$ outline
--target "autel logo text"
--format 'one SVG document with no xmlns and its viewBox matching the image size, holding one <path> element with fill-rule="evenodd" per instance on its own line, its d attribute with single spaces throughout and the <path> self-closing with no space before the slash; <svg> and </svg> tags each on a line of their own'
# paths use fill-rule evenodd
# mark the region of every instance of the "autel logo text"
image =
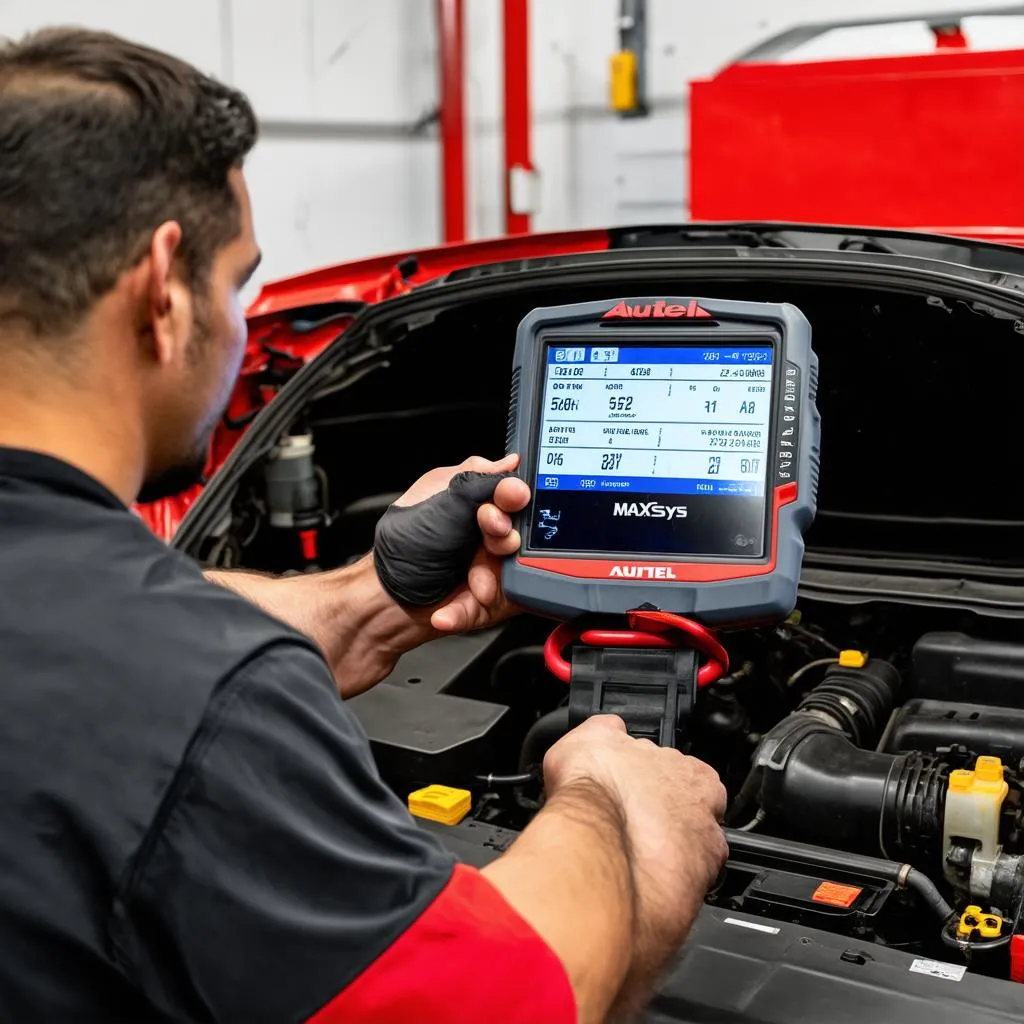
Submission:
<svg viewBox="0 0 1024 1024">
<path fill-rule="evenodd" d="M 653 304 L 636 304 L 631 306 L 622 300 L 605 313 L 602 318 L 710 318 L 712 314 L 697 305 L 696 300 L 690 300 L 687 305 L 667 304 L 663 301 L 658 301 Z"/>
<path fill-rule="evenodd" d="M 615 502 L 613 509 L 613 517 L 666 518 L 671 522 L 674 518 L 687 518 L 687 506 L 669 506 L 654 502 Z"/>
<path fill-rule="evenodd" d="M 609 577 L 617 577 L 647 579 L 668 579 L 673 580 L 677 578 L 671 566 L 644 566 L 627 564 L 612 566 L 609 572 Z"/>
</svg>

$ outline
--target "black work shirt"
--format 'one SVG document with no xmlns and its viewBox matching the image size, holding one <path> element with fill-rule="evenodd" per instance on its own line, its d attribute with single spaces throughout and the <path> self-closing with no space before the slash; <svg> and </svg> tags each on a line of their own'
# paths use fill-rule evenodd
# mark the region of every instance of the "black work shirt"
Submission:
<svg viewBox="0 0 1024 1024">
<path fill-rule="evenodd" d="M 186 557 L 169 549 L 106 489 L 74 468 L 42 455 L 0 448 L 0 1020 L 44 1022 L 301 1021 L 312 1017 L 402 934 L 450 881 L 453 860 L 421 830 L 379 778 L 362 730 L 339 698 L 326 663 L 311 642 L 224 588 L 209 583 Z"/>
</svg>

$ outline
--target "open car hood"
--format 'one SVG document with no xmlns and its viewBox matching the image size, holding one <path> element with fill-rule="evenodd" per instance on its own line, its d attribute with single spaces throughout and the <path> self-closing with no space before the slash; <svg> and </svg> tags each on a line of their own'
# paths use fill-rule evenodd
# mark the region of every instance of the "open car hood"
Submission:
<svg viewBox="0 0 1024 1024">
<path fill-rule="evenodd" d="M 345 333 L 368 309 L 423 289 L 439 289 L 473 280 L 504 278 L 562 268 L 607 273 L 611 268 L 672 261 L 817 262 L 835 267 L 860 266 L 935 272 L 976 285 L 1024 295 L 1024 250 L 1009 245 L 901 230 L 764 222 L 718 222 L 628 227 L 510 237 L 383 256 L 323 268 L 265 285 L 247 312 L 249 335 L 241 372 L 226 413 L 213 436 L 204 482 L 177 497 L 137 507 L 136 511 L 158 535 L 169 541 L 213 474 L 221 468 L 254 419 L 296 373 Z"/>
<path fill-rule="evenodd" d="M 778 222 L 711 222 L 674 225 L 649 225 L 505 237 L 380 256 L 319 269 L 266 284 L 248 311 L 249 320 L 259 322 L 263 317 L 341 303 L 376 303 L 473 268 L 509 273 L 565 256 L 629 250 L 642 257 L 663 249 L 733 250 L 738 259 L 752 251 L 774 250 L 818 251 L 835 256 L 844 253 L 873 253 L 945 261 L 967 267 L 1024 275 L 1024 252 L 1015 246 L 970 238 L 893 229 Z"/>
</svg>

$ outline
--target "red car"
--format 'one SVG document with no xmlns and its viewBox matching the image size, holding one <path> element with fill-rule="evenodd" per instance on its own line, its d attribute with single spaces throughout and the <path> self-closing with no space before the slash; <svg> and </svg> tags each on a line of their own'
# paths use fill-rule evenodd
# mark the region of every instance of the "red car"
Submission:
<svg viewBox="0 0 1024 1024">
<path fill-rule="evenodd" d="M 522 237 L 361 261 L 266 286 L 250 310 L 250 341 L 243 374 L 212 451 L 209 483 L 199 492 L 140 510 L 155 530 L 205 564 L 289 573 L 342 564 L 370 548 L 375 520 L 412 479 L 429 467 L 504 452 L 512 350 L 518 321 L 535 306 L 655 294 L 791 302 L 808 317 L 820 363 L 821 471 L 817 519 L 808 534 L 798 613 L 781 625 L 726 634 L 733 674 L 704 691 L 691 730 L 693 751 L 718 769 L 733 798 L 731 856 L 703 914 L 649 1010 L 649 1021 L 997 1022 L 1024 1015 L 1024 822 L 1024 519 L 1018 487 L 1024 471 L 1024 250 L 906 231 L 759 223 L 711 223 Z M 512 841 L 542 800 L 539 781 L 488 785 L 487 775 L 528 772 L 538 753 L 565 724 L 566 687 L 546 672 L 539 648 L 551 624 L 526 614 L 494 630 L 438 641 L 405 656 L 389 679 L 353 702 L 386 779 L 402 794 L 431 782 L 466 787 L 474 793 L 473 811 L 461 825 L 435 827 L 462 857 L 481 864 Z M 965 819 L 965 811 L 988 816 L 985 837 Z"/>
</svg>

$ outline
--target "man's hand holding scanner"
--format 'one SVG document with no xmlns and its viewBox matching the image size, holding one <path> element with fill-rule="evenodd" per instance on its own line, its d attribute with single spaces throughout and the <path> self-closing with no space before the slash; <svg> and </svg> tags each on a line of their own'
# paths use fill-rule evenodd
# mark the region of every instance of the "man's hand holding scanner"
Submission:
<svg viewBox="0 0 1024 1024">
<path fill-rule="evenodd" d="M 501 589 L 501 560 L 517 550 L 521 540 L 509 517 L 528 505 L 530 488 L 512 475 L 520 460 L 514 453 L 496 462 L 475 456 L 458 465 L 434 469 L 420 477 L 385 513 L 377 527 L 374 551 L 350 566 L 313 575 L 279 579 L 246 572 L 207 572 L 208 579 L 230 588 L 311 638 L 323 650 L 344 698 L 366 691 L 389 674 L 402 654 L 431 639 L 496 624 L 514 613 Z"/>
</svg>

